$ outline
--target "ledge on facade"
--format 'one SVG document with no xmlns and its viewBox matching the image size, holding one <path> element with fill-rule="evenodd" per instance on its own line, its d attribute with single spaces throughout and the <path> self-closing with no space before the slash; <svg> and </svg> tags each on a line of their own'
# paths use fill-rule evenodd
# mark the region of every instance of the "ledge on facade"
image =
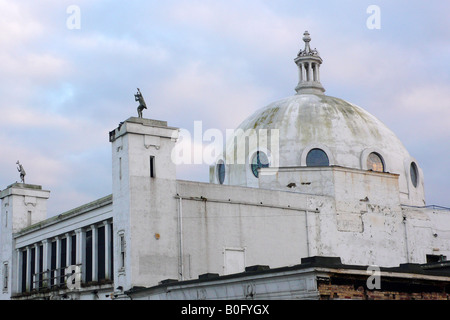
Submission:
<svg viewBox="0 0 450 320">
<path fill-rule="evenodd" d="M 235 279 L 280 273 L 314 270 L 324 272 L 330 275 L 331 278 L 321 279 L 321 281 L 328 281 L 332 278 L 336 281 L 341 281 L 338 279 L 364 279 L 366 282 L 368 275 L 369 265 L 354 265 L 342 264 L 340 257 L 318 256 L 301 258 L 301 264 L 290 266 L 280 267 L 271 269 L 269 266 L 261 265 L 246 267 L 245 272 L 225 275 L 220 275 L 208 273 L 199 276 L 198 279 L 179 281 L 172 279 L 162 280 L 158 285 L 150 287 L 134 287 L 124 293 L 127 295 L 140 294 L 151 291 L 169 287 L 175 284 L 179 287 L 185 285 L 204 284 L 209 282 L 224 281 Z M 396 281 L 410 281 L 410 279 L 416 279 L 413 281 L 431 281 L 435 283 L 442 282 L 442 286 L 450 285 L 450 260 L 438 263 L 431 263 L 423 264 L 407 263 L 394 267 L 379 267 L 383 280 L 394 283 Z"/>
<path fill-rule="evenodd" d="M 108 289 L 113 286 L 114 282 L 108 279 L 96 281 L 92 281 L 85 283 L 81 283 L 81 289 L 73 290 L 68 289 L 66 284 L 49 287 L 43 287 L 38 290 L 34 289 L 30 291 L 12 294 L 11 297 L 13 299 L 44 299 L 50 294 L 56 294 L 61 296 L 67 293 L 97 290 L 103 290 Z"/>
<path fill-rule="evenodd" d="M 112 203 L 112 195 L 109 195 L 75 208 L 60 214 L 44 220 L 22 229 L 13 235 L 15 236 L 19 236 L 40 228 L 59 222 L 95 209 L 108 205 Z"/>
<path fill-rule="evenodd" d="M 151 119 L 135 117 L 130 117 L 127 119 L 119 123 L 118 127 L 113 130 L 109 132 L 109 141 L 111 142 L 115 141 L 115 140 L 126 132 L 128 127 L 126 123 L 132 124 L 136 124 L 148 127 L 158 128 L 177 129 L 179 128 L 169 127 L 166 121 Z M 120 129 L 125 125 L 125 131 Z"/>
<path fill-rule="evenodd" d="M 400 176 L 400 174 L 388 172 L 384 172 L 362 169 L 349 167 L 338 165 L 331 165 L 327 166 L 299 166 L 277 167 L 267 167 L 259 169 L 262 175 L 266 174 L 267 175 L 271 175 L 267 173 L 276 172 L 286 172 L 307 171 L 336 171 L 353 172 L 365 174 L 391 176 L 392 178 L 396 178 Z"/>
<path fill-rule="evenodd" d="M 342 266 L 341 258 L 339 257 L 319 256 L 314 256 L 310 257 L 306 257 L 301 259 L 301 265 L 313 267 L 314 266 L 327 267 L 331 267 Z"/>
<path fill-rule="evenodd" d="M 245 271 L 247 272 L 258 271 L 269 270 L 270 268 L 269 266 L 265 265 L 255 265 L 251 266 L 245 267 Z"/>
<path fill-rule="evenodd" d="M 13 195 L 24 195 L 37 196 L 37 197 L 46 199 L 49 197 L 50 191 L 46 190 L 43 190 L 41 185 L 28 184 L 16 182 L 8 186 L 3 190 L 0 190 L 0 199 L 2 199 L 8 196 Z"/>
<path fill-rule="evenodd" d="M 104 280 L 92 281 L 84 283 L 81 284 L 81 287 L 84 288 L 95 286 L 100 286 L 108 284 L 113 284 L 113 281 L 108 279 L 102 279 Z"/>
<path fill-rule="evenodd" d="M 167 121 L 158 120 L 145 118 L 133 117 L 129 117 L 125 122 L 139 123 L 140 124 L 150 126 L 167 127 Z"/>
<path fill-rule="evenodd" d="M 178 280 L 176 279 L 165 279 L 163 280 L 162 280 L 158 283 L 161 285 L 163 285 L 171 283 L 178 282 Z M 133 288 L 136 288 L 134 289 L 144 288 L 146 287 L 137 286 Z"/>
<path fill-rule="evenodd" d="M 450 211 L 450 208 L 448 207 L 441 206 L 435 205 L 417 206 L 402 204 L 401 203 L 401 207 L 411 208 L 427 210 L 439 210 Z"/>
<path fill-rule="evenodd" d="M 38 190 L 42 190 L 42 186 L 40 185 L 29 184 L 16 182 L 7 187 L 6 189 L 14 187 L 17 188 L 22 188 Z"/>
<path fill-rule="evenodd" d="M 442 272 L 446 272 L 445 271 L 450 273 L 450 261 L 445 260 L 445 261 L 434 262 L 432 263 L 428 263 L 424 265 L 422 265 L 422 268 L 425 270 L 438 270 Z"/>
<path fill-rule="evenodd" d="M 218 273 L 204 273 L 206 274 L 202 274 L 198 276 L 198 279 L 212 279 L 220 277 Z"/>
</svg>

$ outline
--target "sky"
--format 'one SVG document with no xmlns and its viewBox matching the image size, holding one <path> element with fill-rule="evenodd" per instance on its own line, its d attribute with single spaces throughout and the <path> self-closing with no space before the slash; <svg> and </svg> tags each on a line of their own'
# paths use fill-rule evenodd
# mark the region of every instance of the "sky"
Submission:
<svg viewBox="0 0 450 320">
<path fill-rule="evenodd" d="M 450 206 L 450 36 L 450 1 L 413 1 L 370 1 L 234 0 L 220 1 L 168 0 L 164 1 L 50 0 L 0 0 L 0 190 L 20 179 L 16 163 L 20 161 L 26 171 L 26 183 L 42 185 L 43 189 L 52 191 L 47 206 L 50 217 L 111 193 L 111 146 L 107 136 L 120 122 L 137 115 L 134 95 L 139 87 L 148 105 L 143 117 L 167 121 L 169 126 L 193 130 L 194 121 L 202 121 L 203 130 L 213 128 L 223 130 L 236 128 L 248 115 L 272 102 L 295 94 L 298 72 L 293 60 L 303 45 L 303 31 L 308 30 L 311 35 L 311 47 L 318 49 L 322 58 L 321 81 L 328 95 L 338 97 L 362 107 L 386 124 L 400 139 L 424 172 L 427 205 Z M 206 182 L 210 179 L 206 163 L 178 167 L 176 178 Z M 369 10 L 374 4 L 379 11 Z"/>
</svg>

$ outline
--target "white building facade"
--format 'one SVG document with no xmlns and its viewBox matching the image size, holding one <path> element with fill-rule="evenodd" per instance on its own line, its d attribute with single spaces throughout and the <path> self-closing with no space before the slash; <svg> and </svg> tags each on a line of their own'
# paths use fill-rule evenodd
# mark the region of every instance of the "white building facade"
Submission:
<svg viewBox="0 0 450 320">
<path fill-rule="evenodd" d="M 295 95 L 273 103 L 250 116 L 236 131 L 236 139 L 229 140 L 222 155 L 210 170 L 210 183 L 177 180 L 172 154 L 178 139 L 179 129 L 170 126 L 164 121 L 130 117 L 108 134 L 112 148 L 112 194 L 52 218 L 46 219 L 46 202 L 51 194 L 40 186 L 16 183 L 1 191 L 1 299 L 114 299 L 127 298 L 125 293 L 133 288 L 157 286 L 163 280 L 192 280 L 205 273 L 232 274 L 244 271 L 246 266 L 267 265 L 273 268 L 295 265 L 303 258 L 315 256 L 339 256 L 344 264 L 395 266 L 400 264 L 444 260 L 450 253 L 450 210 L 443 208 L 425 206 L 423 171 L 395 135 L 378 120 L 363 109 L 341 99 L 326 96 L 320 81 L 319 68 L 322 62 L 318 52 L 309 48 L 310 37 L 307 31 L 304 36 L 305 49 L 300 51 L 295 61 L 299 68 L 299 81 Z M 278 135 L 261 135 L 262 130 L 274 130 Z M 236 150 L 244 150 L 240 162 Z"/>
</svg>

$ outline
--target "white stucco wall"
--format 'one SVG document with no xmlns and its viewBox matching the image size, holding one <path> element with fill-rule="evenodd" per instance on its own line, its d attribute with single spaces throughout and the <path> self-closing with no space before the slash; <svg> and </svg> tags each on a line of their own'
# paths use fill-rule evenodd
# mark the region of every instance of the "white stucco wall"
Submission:
<svg viewBox="0 0 450 320">
<path fill-rule="evenodd" d="M 0 295 L 0 299 L 8 299 L 17 289 L 17 273 L 16 262 L 17 258 L 15 249 L 17 248 L 16 241 L 12 235 L 34 224 L 46 219 L 47 213 L 47 200 L 51 191 L 44 190 L 39 186 L 16 183 L 9 186 L 0 193 L 1 205 L 0 249 L 0 280 L 1 284 Z M 8 264 L 8 287 L 4 288 L 5 275 L 4 274 L 5 270 L 4 265 Z"/>
<path fill-rule="evenodd" d="M 251 265 L 268 265 L 272 268 L 298 264 L 302 258 L 310 256 L 339 256 L 344 264 L 375 265 L 387 267 L 409 262 L 426 263 L 426 254 L 450 256 L 450 214 L 448 210 L 437 210 L 404 205 L 398 174 L 372 172 L 366 170 L 336 166 L 324 167 L 286 167 L 261 169 L 257 187 L 213 184 L 176 180 L 176 165 L 171 160 L 171 153 L 175 144 L 177 129 L 158 121 L 132 118 L 110 135 L 112 146 L 112 196 L 87 205 L 84 209 L 43 221 L 28 228 L 24 225 L 29 207 L 39 213 L 33 216 L 40 220 L 45 215 L 47 191 L 37 198 L 32 189 L 27 195 L 18 192 L 13 196 L 2 193 L 1 261 L 10 261 L 11 281 L 17 281 L 13 250 L 112 218 L 114 245 L 114 284 L 107 288 L 127 290 L 135 286 L 153 286 L 166 279 L 189 280 L 205 273 L 227 274 Z M 123 233 L 125 240 L 125 266 L 121 270 L 120 237 Z M 150 157 L 154 157 L 154 176 L 150 177 Z M 5 224 L 6 210 L 10 220 L 12 224 Z M 9 298 L 9 292 L 0 297 Z M 89 294 L 79 298 L 91 298 Z"/>
<path fill-rule="evenodd" d="M 165 122 L 146 119 L 130 118 L 114 131 L 112 142 L 113 199 L 115 250 L 115 280 L 117 284 L 125 289 L 135 286 L 140 286 L 159 281 L 166 278 L 177 276 L 176 219 L 176 203 L 173 197 L 175 193 L 176 168 L 171 159 L 171 152 L 176 140 L 178 129 L 169 127 Z M 125 268 L 120 268 L 120 235 L 125 236 Z M 154 157 L 154 177 L 150 177 L 150 157 Z"/>
</svg>

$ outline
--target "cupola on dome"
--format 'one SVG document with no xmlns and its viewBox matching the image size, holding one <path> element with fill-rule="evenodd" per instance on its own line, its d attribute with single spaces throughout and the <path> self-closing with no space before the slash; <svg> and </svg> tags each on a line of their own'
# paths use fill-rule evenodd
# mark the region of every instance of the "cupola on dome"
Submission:
<svg viewBox="0 0 450 320">
<path fill-rule="evenodd" d="M 235 131 L 235 136 L 227 142 L 224 152 L 211 172 L 211 182 L 252 187 L 258 187 L 258 168 L 271 167 L 318 167 L 337 166 L 355 169 L 397 174 L 399 175 L 399 190 L 405 204 L 424 205 L 423 174 L 415 159 L 411 156 L 397 136 L 378 119 L 360 107 L 342 99 L 325 95 L 325 90 L 320 81 L 320 68 L 322 61 L 318 51 L 310 48 L 311 38 L 307 30 L 303 38 L 305 45 L 294 60 L 298 67 L 299 81 L 295 89 L 295 95 L 276 101 L 260 109 L 243 121 Z M 277 150 L 271 150 L 270 131 L 275 129 L 278 134 Z M 264 132 L 263 142 L 256 145 L 249 142 L 253 136 L 258 137 L 259 132 Z M 239 149 L 245 154 L 244 161 L 238 161 Z"/>
</svg>

